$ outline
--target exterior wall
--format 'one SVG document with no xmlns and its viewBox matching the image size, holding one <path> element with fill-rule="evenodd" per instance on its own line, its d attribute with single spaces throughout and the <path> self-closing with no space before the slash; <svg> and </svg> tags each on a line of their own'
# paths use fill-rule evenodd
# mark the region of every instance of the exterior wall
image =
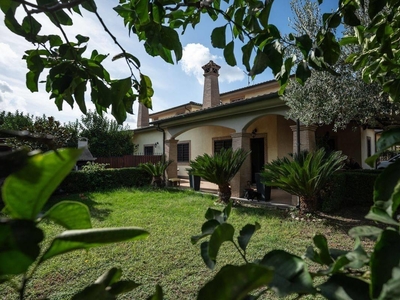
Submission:
<svg viewBox="0 0 400 300">
<path fill-rule="evenodd" d="M 195 128 L 185 132 L 175 138 L 180 142 L 190 142 L 190 160 L 194 160 L 198 155 L 203 155 L 204 153 L 213 154 L 213 140 L 216 138 L 225 138 L 230 139 L 232 134 L 234 130 L 227 128 L 215 126 L 204 126 Z M 189 163 L 178 163 L 178 176 L 188 177 L 186 169 L 189 168 Z"/>
<path fill-rule="evenodd" d="M 371 129 L 364 129 L 366 130 L 361 130 L 361 160 L 360 164 L 362 168 L 367 169 L 372 169 L 369 165 L 365 163 L 365 159 L 369 156 L 368 153 L 367 140 L 370 139 L 371 147 L 371 155 L 375 153 L 376 153 L 375 132 L 375 130 Z"/>
<path fill-rule="evenodd" d="M 323 137 L 329 137 L 329 139 L 334 141 L 334 150 L 341 150 L 344 155 L 351 157 L 357 162 L 361 165 L 362 160 L 361 149 L 361 132 L 360 127 L 355 127 L 350 124 L 346 129 L 334 132 L 331 125 L 325 125 L 318 128 L 316 132 L 317 140 L 317 147 L 321 147 L 327 139 Z"/>
<path fill-rule="evenodd" d="M 257 129 L 257 134 L 266 134 L 267 138 L 266 143 L 266 149 L 265 147 L 266 153 L 265 162 L 268 162 L 278 157 L 278 136 L 277 132 L 278 120 L 277 122 L 278 116 L 276 115 L 268 115 L 255 120 L 248 129 L 247 132 L 251 133 L 255 129 Z"/>
<path fill-rule="evenodd" d="M 278 154 L 278 158 L 281 158 L 290 155 L 288 154 L 293 152 L 293 133 L 291 128 L 289 127 L 295 125 L 295 122 L 292 120 L 288 120 L 286 119 L 282 116 L 278 116 L 277 119 L 277 127 L 279 131 L 278 133 L 277 131 Z"/>
<path fill-rule="evenodd" d="M 187 113 L 196 111 L 202 108 L 201 106 L 188 104 L 190 105 L 184 105 L 163 111 L 151 114 L 150 117 L 153 121 L 168 118 Z"/>
<path fill-rule="evenodd" d="M 147 145 L 152 145 L 154 146 L 158 141 L 158 143 L 154 148 L 154 153 L 157 154 L 162 154 L 163 152 L 163 136 L 162 132 L 160 132 L 154 129 L 154 131 L 150 131 L 137 133 L 134 133 L 133 138 L 133 143 L 139 145 L 138 148 L 138 153 L 144 153 L 144 146 Z"/>
<path fill-rule="evenodd" d="M 267 82 L 269 83 L 261 84 L 257 85 L 253 87 L 252 86 L 248 87 L 245 89 L 241 89 L 227 93 L 222 94 L 220 98 L 220 99 L 223 104 L 230 103 L 236 101 L 250 98 L 275 92 L 279 89 L 279 84 L 276 82 Z"/>
</svg>

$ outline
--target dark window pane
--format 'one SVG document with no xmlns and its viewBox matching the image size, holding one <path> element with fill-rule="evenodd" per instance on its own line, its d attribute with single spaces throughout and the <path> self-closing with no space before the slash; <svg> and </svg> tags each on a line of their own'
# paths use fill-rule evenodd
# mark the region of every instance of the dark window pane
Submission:
<svg viewBox="0 0 400 300">
<path fill-rule="evenodd" d="M 189 162 L 190 158 L 189 157 L 189 143 L 181 143 L 177 145 L 177 161 L 180 162 Z"/>
<path fill-rule="evenodd" d="M 232 148 L 232 140 L 230 139 L 226 140 L 218 140 L 214 141 L 214 153 L 216 153 L 220 152 L 222 148 L 229 149 L 227 148 Z"/>
<path fill-rule="evenodd" d="M 154 151 L 153 153 L 154 149 L 153 146 L 144 146 L 144 155 L 153 155 Z"/>
</svg>

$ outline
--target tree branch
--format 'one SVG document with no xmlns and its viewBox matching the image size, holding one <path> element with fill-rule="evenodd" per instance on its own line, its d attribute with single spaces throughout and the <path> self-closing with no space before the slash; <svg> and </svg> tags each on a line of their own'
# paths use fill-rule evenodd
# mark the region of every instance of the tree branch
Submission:
<svg viewBox="0 0 400 300">
<path fill-rule="evenodd" d="M 59 11 L 63 9 L 70 9 L 88 0 L 74 0 L 67 2 L 63 3 L 59 3 L 55 5 L 47 7 L 45 6 L 40 6 L 25 0 L 12 0 L 14 1 L 25 5 L 33 8 L 35 8 L 29 11 L 30 14 L 33 14 L 45 12 L 50 13 Z"/>
</svg>

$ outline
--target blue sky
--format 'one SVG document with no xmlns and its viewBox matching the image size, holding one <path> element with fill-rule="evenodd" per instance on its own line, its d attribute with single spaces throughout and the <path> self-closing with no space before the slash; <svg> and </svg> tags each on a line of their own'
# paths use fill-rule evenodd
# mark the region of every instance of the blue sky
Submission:
<svg viewBox="0 0 400 300">
<path fill-rule="evenodd" d="M 147 54 L 135 35 L 129 36 L 123 22 L 111 8 L 119 3 L 115 1 L 96 1 L 99 11 L 107 25 L 125 49 L 140 59 L 142 72 L 151 77 L 155 94 L 153 98 L 153 111 L 155 112 L 192 101 L 202 102 L 203 85 L 202 66 L 211 59 L 221 66 L 219 81 L 221 93 L 226 92 L 247 86 L 249 79 L 251 84 L 259 83 L 273 78 L 270 72 L 257 76 L 253 82 L 243 73 L 244 68 L 240 63 L 237 67 L 231 68 L 224 62 L 222 50 L 213 48 L 210 41 L 210 36 L 213 28 L 227 23 L 220 17 L 216 24 L 204 15 L 201 24 L 197 26 L 195 30 L 188 29 L 185 34 L 180 36 L 182 45 L 184 49 L 182 59 L 178 64 L 172 65 L 157 57 L 151 57 Z M 25 86 L 26 65 L 22 58 L 25 50 L 35 48 L 22 38 L 9 32 L 2 22 L 0 26 L 0 109 L 13 112 L 18 109 L 28 114 L 53 116 L 61 122 L 74 121 L 82 115 L 77 106 L 72 109 L 64 103 L 63 111 L 59 111 L 44 89 L 43 85 L 39 87 L 40 91 L 32 94 Z M 73 36 L 78 33 L 91 37 L 89 42 L 88 49 L 97 49 L 100 53 L 109 54 L 105 64 L 113 78 L 125 78 L 130 74 L 123 60 L 111 62 L 111 58 L 120 52 L 109 36 L 102 29 L 98 21 L 91 14 L 85 13 L 83 18 L 78 16 L 74 17 L 74 26 L 67 28 L 68 35 Z M 290 0 L 275 0 L 269 22 L 276 25 L 283 33 L 291 32 L 288 26 L 291 15 Z M 321 8 L 323 12 L 328 12 L 337 7 L 337 0 L 325 0 Z M 50 33 L 54 28 L 50 22 L 44 18 L 41 21 L 45 32 Z M 129 115 L 126 124 L 132 128 L 136 128 L 136 115 Z M 87 102 L 88 108 L 93 108 L 88 97 Z M 240 42 L 236 41 L 235 46 L 240 49 Z M 240 62 L 242 57 L 238 56 L 236 61 Z M 137 113 L 137 103 L 133 109 Z"/>
</svg>

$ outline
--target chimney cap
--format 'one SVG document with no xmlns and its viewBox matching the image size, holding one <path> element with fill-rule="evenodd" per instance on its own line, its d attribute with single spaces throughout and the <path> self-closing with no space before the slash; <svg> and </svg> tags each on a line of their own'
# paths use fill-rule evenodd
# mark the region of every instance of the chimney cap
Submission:
<svg viewBox="0 0 400 300">
<path fill-rule="evenodd" d="M 213 73 L 218 74 L 218 70 L 222 67 L 218 65 L 211 60 L 208 63 L 203 66 L 202 67 L 203 71 L 204 69 L 205 74 L 209 73 Z"/>
</svg>

